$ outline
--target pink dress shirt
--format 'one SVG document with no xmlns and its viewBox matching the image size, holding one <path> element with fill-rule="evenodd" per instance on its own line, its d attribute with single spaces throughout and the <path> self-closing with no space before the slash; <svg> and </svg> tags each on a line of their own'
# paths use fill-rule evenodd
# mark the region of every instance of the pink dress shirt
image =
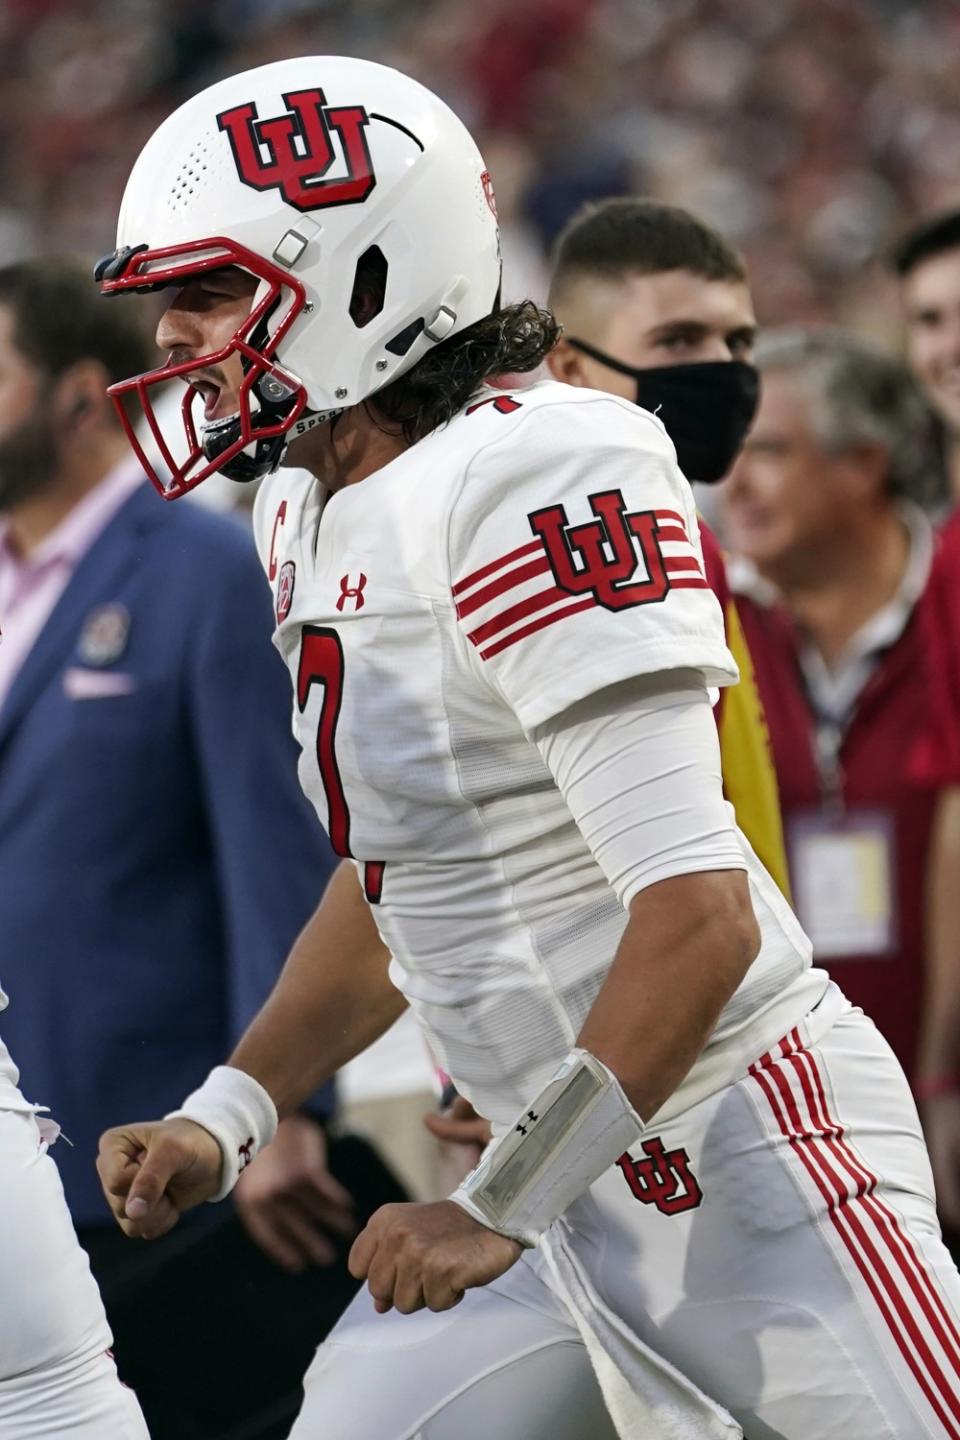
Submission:
<svg viewBox="0 0 960 1440">
<path fill-rule="evenodd" d="M 76 568 L 124 502 L 144 480 L 143 473 L 136 461 L 124 459 L 91 491 L 86 494 L 32 553 L 22 558 L 11 547 L 8 523 L 0 519 L 0 680 L 0 709 L 5 701 L 18 672 L 40 634 Z"/>
</svg>

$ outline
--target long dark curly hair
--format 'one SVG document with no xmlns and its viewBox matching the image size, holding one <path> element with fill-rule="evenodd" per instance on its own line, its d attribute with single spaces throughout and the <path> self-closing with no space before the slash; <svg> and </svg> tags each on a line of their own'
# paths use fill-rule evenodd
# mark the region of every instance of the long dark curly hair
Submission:
<svg viewBox="0 0 960 1440">
<path fill-rule="evenodd" d="M 366 402 L 381 418 L 399 427 L 406 442 L 414 443 L 457 414 L 485 380 L 500 374 L 528 372 L 536 368 L 555 345 L 561 330 L 553 315 L 529 300 L 495 309 L 490 315 L 432 348 L 407 372 L 375 394 Z"/>
</svg>

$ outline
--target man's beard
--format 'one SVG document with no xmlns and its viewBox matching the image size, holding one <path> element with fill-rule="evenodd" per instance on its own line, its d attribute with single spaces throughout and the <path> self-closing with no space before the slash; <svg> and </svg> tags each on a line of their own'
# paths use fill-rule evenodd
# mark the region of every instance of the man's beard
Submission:
<svg viewBox="0 0 960 1440">
<path fill-rule="evenodd" d="M 0 442 L 0 513 L 4 513 L 41 494 L 54 483 L 59 466 L 58 448 L 49 418 L 38 405 L 15 430 Z"/>
</svg>

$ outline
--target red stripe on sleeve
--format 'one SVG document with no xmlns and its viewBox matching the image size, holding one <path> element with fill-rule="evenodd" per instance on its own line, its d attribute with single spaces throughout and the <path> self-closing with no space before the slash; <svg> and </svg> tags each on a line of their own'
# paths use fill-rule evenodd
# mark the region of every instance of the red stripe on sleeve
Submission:
<svg viewBox="0 0 960 1440">
<path fill-rule="evenodd" d="M 452 588 L 452 593 L 455 597 L 466 589 L 498 570 L 511 563 L 542 549 L 542 541 L 538 538 L 506 554 L 482 567 L 455 584 Z"/>
<path fill-rule="evenodd" d="M 595 606 L 596 602 L 592 596 L 534 621 L 496 642 L 480 652 L 480 658 L 486 661 L 520 640 L 569 616 Z"/>
<path fill-rule="evenodd" d="M 456 603 L 456 613 L 459 618 L 463 619 L 493 599 L 526 581 L 550 570 L 550 563 L 546 557 L 542 556 L 508 571 L 497 579 L 482 587 L 464 600 Z"/>
<path fill-rule="evenodd" d="M 484 623 L 468 634 L 468 638 L 473 644 L 478 646 L 486 640 L 516 622 L 562 600 L 571 598 L 568 592 L 557 587 L 550 588 L 515 604 Z"/>
</svg>

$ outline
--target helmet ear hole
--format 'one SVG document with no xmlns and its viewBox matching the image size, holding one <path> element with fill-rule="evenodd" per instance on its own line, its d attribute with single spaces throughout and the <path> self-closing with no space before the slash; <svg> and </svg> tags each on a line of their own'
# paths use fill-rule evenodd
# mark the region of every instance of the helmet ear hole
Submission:
<svg viewBox="0 0 960 1440">
<path fill-rule="evenodd" d="M 358 259 L 349 307 L 349 315 L 358 329 L 365 327 L 384 309 L 388 269 L 388 263 L 381 249 L 373 244 Z"/>
</svg>

